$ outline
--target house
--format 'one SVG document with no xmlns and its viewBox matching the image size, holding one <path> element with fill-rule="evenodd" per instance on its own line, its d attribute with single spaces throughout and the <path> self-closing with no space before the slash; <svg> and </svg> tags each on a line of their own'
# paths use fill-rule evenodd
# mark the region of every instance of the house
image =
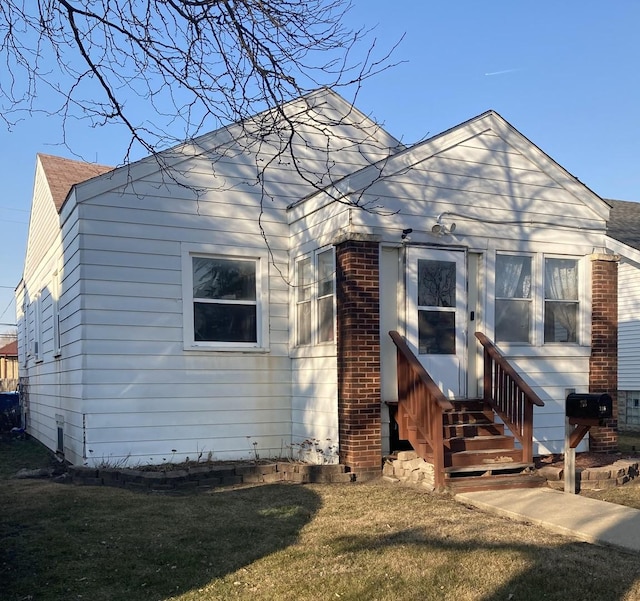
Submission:
<svg viewBox="0 0 640 601">
<path fill-rule="evenodd" d="M 640 203 L 615 200 L 607 200 L 611 207 L 611 212 L 608 224 L 609 247 L 620 254 L 618 297 L 618 326 L 619 330 L 618 349 L 618 426 L 620 430 L 629 430 L 640 431 L 640 373 L 637 362 L 640 339 Z"/>
<path fill-rule="evenodd" d="M 16 390 L 18 382 L 18 348 L 17 341 L 13 341 L 0 347 L 0 391 L 11 391 Z"/>
<path fill-rule="evenodd" d="M 395 406 L 399 403 L 402 434 L 427 453 L 442 457 L 433 424 L 451 414 L 452 402 L 484 397 L 507 421 L 527 456 L 563 451 L 565 432 L 565 398 L 569 392 L 606 391 L 615 395 L 618 248 L 611 249 L 606 230 L 612 208 L 492 110 L 408 148 L 332 91 L 324 89 L 242 124 L 232 125 L 160 154 L 113 170 L 41 155 L 37 158 L 33 203 L 23 281 L 17 289 L 19 345 L 29 432 L 73 463 L 158 463 L 207 456 L 225 460 L 313 452 L 330 462 L 338 459 L 363 476 L 377 474 L 391 444 Z M 291 157 L 282 153 L 283 135 L 274 127 L 254 138 L 266 116 L 300 115 Z M 590 432 L 592 449 L 615 448 L 615 419 Z M 406 402 L 421 390 L 433 412 L 414 425 Z"/>
</svg>

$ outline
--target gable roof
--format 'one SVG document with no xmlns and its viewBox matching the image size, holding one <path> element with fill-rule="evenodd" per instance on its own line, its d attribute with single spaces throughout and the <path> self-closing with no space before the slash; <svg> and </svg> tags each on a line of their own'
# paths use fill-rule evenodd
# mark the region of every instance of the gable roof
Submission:
<svg viewBox="0 0 640 601">
<path fill-rule="evenodd" d="M 168 176 L 167 181 L 177 181 L 188 186 L 194 185 L 182 179 L 181 166 L 198 157 L 206 159 L 213 167 L 212 176 L 229 177 L 227 165 L 234 165 L 231 177 L 236 177 L 237 167 L 244 165 L 254 170 L 279 169 L 284 165 L 303 184 L 317 190 L 364 166 L 371 165 L 405 148 L 401 141 L 389 133 L 378 123 L 332 89 L 322 87 L 302 97 L 293 99 L 278 107 L 265 110 L 243 121 L 228 124 L 172 147 L 115 168 L 39 154 L 59 214 L 72 187 L 82 200 L 119 188 L 133 185 L 137 182 L 163 170 Z M 284 143 L 295 146 L 293 161 L 279 159 Z M 292 122 L 297 126 L 297 136 L 291 138 L 286 129 Z M 273 193 L 267 187 L 266 196 L 273 197 Z M 334 160 L 333 156 L 340 156 L 342 160 Z"/>
<path fill-rule="evenodd" d="M 13 341 L 1 347 L 0 348 L 0 356 L 5 357 L 18 357 L 18 346 L 17 341 Z"/>
<path fill-rule="evenodd" d="M 612 238 L 640 251 L 640 203 L 627 201 L 613 200 L 609 199 L 607 202 L 611 205 L 610 217 L 607 226 L 607 235 Z"/>
<path fill-rule="evenodd" d="M 71 189 L 74 185 L 85 181 L 114 169 L 111 167 L 78 161 L 40 153 L 37 156 L 41 164 L 51 192 L 54 204 L 58 213 L 59 213 Z"/>
<path fill-rule="evenodd" d="M 417 165 L 441 154 L 463 142 L 477 137 L 487 132 L 492 132 L 546 174 L 559 185 L 589 208 L 599 217 L 605 220 L 608 216 L 609 204 L 538 147 L 494 110 L 489 110 L 477 116 L 450 128 L 432 137 L 396 152 L 378 162 L 347 175 L 322 191 L 313 193 L 290 206 L 290 210 L 310 200 L 323 198 L 325 203 L 331 203 L 351 194 L 357 194 L 369 187 L 377 180 L 385 179 L 413 168 Z"/>
</svg>

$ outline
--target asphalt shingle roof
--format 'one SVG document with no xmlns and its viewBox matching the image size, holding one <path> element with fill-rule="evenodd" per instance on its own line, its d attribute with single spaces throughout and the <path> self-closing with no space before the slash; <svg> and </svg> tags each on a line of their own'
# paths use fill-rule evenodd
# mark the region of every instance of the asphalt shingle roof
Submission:
<svg viewBox="0 0 640 601">
<path fill-rule="evenodd" d="M 77 184 L 112 170 L 112 167 L 78 161 L 50 155 L 42 154 L 38 154 L 42 166 L 50 188 L 55 206 L 58 213 L 61 209 L 63 204 L 73 185 Z"/>
<path fill-rule="evenodd" d="M 607 235 L 612 238 L 636 249 L 640 250 L 640 203 L 606 199 L 611 206 L 609 222 L 607 224 Z"/>
<path fill-rule="evenodd" d="M 0 348 L 0 356 L 6 357 L 17 356 L 18 354 L 18 348 L 17 341 L 13 341 L 1 347 Z"/>
</svg>

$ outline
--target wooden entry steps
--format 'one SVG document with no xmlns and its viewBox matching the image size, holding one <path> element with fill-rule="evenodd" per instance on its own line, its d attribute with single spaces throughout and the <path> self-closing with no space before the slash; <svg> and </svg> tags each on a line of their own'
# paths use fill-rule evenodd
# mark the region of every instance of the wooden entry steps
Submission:
<svg viewBox="0 0 640 601">
<path fill-rule="evenodd" d="M 444 475 L 445 488 L 455 493 L 498 489 L 539 487 L 546 485 L 546 479 L 535 474 L 533 463 L 524 462 L 522 448 L 516 448 L 514 437 L 505 432 L 504 424 L 495 422 L 495 415 L 488 404 L 481 399 L 451 401 L 454 407 L 453 411 L 443 413 Z M 417 429 L 411 424 L 405 424 L 405 431 L 415 451 L 428 462 L 433 460 L 433 454 L 427 443 L 417 435 Z"/>
<path fill-rule="evenodd" d="M 453 400 L 454 410 L 443 415 L 443 420 L 445 455 L 445 486 L 453 492 L 469 492 L 475 490 L 484 490 L 537 487 L 546 485 L 546 479 L 535 475 L 533 463 L 524 462 L 522 448 L 516 448 L 514 437 L 505 433 L 505 425 L 495 421 L 495 415 L 489 406 L 481 399 Z"/>
</svg>

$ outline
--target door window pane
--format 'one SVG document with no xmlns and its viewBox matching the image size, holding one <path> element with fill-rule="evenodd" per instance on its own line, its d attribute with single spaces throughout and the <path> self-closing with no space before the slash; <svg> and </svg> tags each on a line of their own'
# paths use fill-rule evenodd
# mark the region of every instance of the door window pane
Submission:
<svg viewBox="0 0 640 601">
<path fill-rule="evenodd" d="M 455 262 L 445 261 L 423 260 L 418 260 L 418 306 L 446 307 L 456 307 L 456 266 Z"/>
<path fill-rule="evenodd" d="M 455 312 L 451 311 L 436 311 L 418 310 L 418 317 L 419 347 L 419 354 L 456 354 Z"/>
</svg>

